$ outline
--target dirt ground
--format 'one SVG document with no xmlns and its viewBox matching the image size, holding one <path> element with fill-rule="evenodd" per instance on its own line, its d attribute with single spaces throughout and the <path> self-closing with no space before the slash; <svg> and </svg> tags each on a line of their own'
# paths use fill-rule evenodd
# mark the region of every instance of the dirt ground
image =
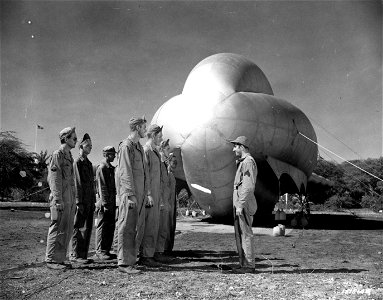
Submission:
<svg viewBox="0 0 383 300">
<path fill-rule="evenodd" d="M 313 214 L 310 220 L 310 226 L 307 230 L 287 228 L 285 237 L 272 237 L 273 222 L 269 219 L 255 224 L 257 257 L 255 274 L 234 274 L 231 270 L 237 263 L 238 258 L 235 246 L 233 228 L 230 224 L 222 225 L 215 223 L 210 219 L 180 217 L 178 221 L 174 255 L 177 260 L 160 268 L 151 268 L 139 267 L 144 272 L 131 277 L 117 271 L 116 260 L 107 263 L 95 262 L 86 266 L 79 266 L 67 271 L 54 271 L 46 268 L 43 262 L 49 221 L 41 211 L 0 210 L 0 299 L 235 299 L 383 299 L 383 218 L 382 214 L 334 214 Z M 91 251 L 95 248 L 92 242 Z"/>
</svg>

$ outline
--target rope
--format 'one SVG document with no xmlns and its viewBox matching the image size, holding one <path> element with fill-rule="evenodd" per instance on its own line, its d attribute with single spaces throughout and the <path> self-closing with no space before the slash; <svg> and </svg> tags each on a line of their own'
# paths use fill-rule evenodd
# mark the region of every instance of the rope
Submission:
<svg viewBox="0 0 383 300">
<path fill-rule="evenodd" d="M 308 140 L 312 142 L 318 146 L 336 156 L 346 162 L 362 171 L 375 178 L 381 181 L 383 181 L 383 179 L 378 177 L 375 175 L 365 170 L 354 164 L 342 157 L 335 153 L 323 146 L 314 141 L 300 132 L 298 132 L 299 134 Z"/>
</svg>

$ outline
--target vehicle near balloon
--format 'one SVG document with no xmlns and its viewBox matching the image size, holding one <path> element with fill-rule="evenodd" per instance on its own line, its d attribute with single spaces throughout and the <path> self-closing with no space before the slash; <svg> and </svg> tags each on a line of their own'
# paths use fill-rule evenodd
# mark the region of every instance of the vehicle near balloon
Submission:
<svg viewBox="0 0 383 300">
<path fill-rule="evenodd" d="M 214 217 L 223 217 L 232 214 L 232 203 L 233 185 L 236 168 L 236 158 L 230 141 L 241 135 L 248 137 L 250 147 L 250 152 L 256 161 L 258 172 L 255 193 L 258 204 L 258 213 L 271 212 L 280 195 L 289 192 L 306 192 L 307 181 L 316 165 L 318 148 L 316 144 L 303 137 L 302 134 L 316 142 L 316 134 L 309 120 L 301 110 L 285 100 L 275 97 L 270 84 L 265 75 L 257 65 L 240 55 L 228 53 L 221 53 L 206 58 L 195 66 L 187 78 L 182 93 L 170 99 L 162 105 L 154 115 L 152 122 L 163 127 L 163 136 L 170 139 L 170 145 L 178 161 L 175 177 L 186 181 L 194 197 L 202 209 Z"/>
</svg>

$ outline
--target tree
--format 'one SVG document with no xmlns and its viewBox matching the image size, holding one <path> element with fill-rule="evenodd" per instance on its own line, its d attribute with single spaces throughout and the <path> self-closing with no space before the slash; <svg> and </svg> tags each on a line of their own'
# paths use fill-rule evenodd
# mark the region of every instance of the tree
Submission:
<svg viewBox="0 0 383 300">
<path fill-rule="evenodd" d="M 33 186 L 36 173 L 33 155 L 25 149 L 25 146 L 21 140 L 15 136 L 15 132 L 11 131 L 0 132 L 0 195 L 4 197 L 9 197 L 11 194 L 13 189 L 17 188 L 25 191 L 26 190 Z"/>
</svg>

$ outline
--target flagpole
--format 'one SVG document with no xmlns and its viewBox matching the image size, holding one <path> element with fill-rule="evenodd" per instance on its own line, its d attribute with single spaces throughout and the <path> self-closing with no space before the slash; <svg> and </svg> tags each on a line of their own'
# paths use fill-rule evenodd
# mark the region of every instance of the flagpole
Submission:
<svg viewBox="0 0 383 300">
<path fill-rule="evenodd" d="M 37 135 L 38 127 L 36 124 L 35 129 L 35 142 L 34 151 L 36 154 L 37 144 Z"/>
</svg>

